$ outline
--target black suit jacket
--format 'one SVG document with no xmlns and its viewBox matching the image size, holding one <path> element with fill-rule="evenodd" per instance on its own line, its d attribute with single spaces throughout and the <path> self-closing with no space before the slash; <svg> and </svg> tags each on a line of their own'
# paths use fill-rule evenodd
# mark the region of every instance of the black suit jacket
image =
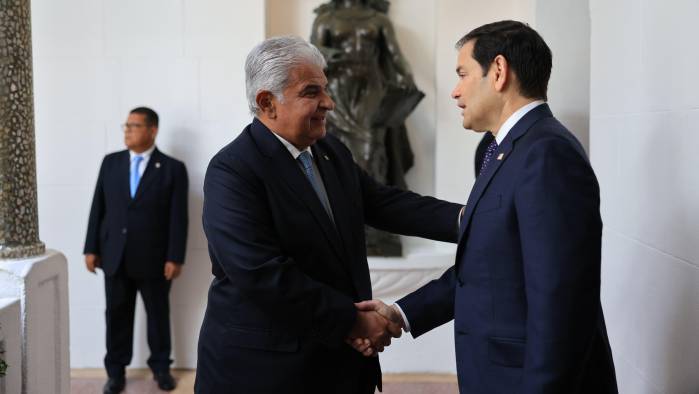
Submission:
<svg viewBox="0 0 699 394">
<path fill-rule="evenodd" d="M 163 276 L 164 265 L 166 261 L 184 263 L 188 223 L 187 202 L 188 179 L 186 169 L 183 163 L 162 153 L 156 147 L 151 156 L 133 199 L 130 195 L 129 177 L 130 173 L 130 158 L 128 149 L 105 156 L 101 166 L 91 208 L 84 252 L 100 255 L 103 272 L 109 276 L 115 273 L 123 260 L 130 276 L 142 278 Z"/>
<path fill-rule="evenodd" d="M 348 149 L 334 137 L 329 135 L 315 144 L 312 150 L 326 187 L 335 221 L 333 225 L 306 177 L 286 147 L 257 118 L 233 142 L 221 150 L 210 162 L 205 179 L 203 220 L 215 277 L 209 291 L 208 305 L 199 339 L 196 393 L 240 392 L 245 393 L 278 393 L 353 392 L 343 382 L 369 388 L 381 383 L 377 358 L 364 358 L 343 342 L 357 318 L 353 302 L 372 298 L 365 244 L 364 223 L 383 230 L 445 241 L 455 242 L 457 215 L 461 206 L 378 184 L 355 164 Z"/>
</svg>

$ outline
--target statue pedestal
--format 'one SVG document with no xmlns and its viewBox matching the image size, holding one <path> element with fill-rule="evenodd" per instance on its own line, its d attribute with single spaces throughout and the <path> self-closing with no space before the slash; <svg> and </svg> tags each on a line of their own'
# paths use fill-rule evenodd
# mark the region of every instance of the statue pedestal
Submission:
<svg viewBox="0 0 699 394">
<path fill-rule="evenodd" d="M 417 289 L 431 280 L 439 277 L 445 271 L 454 264 L 456 245 L 433 242 L 423 242 L 419 244 L 404 242 L 403 257 L 386 257 L 368 256 L 368 262 L 370 267 L 373 297 L 388 302 L 392 302 Z"/>
<path fill-rule="evenodd" d="M 456 245 L 436 242 L 424 242 L 416 243 L 404 242 L 404 257 L 368 257 L 371 276 L 373 297 L 390 304 L 407 294 L 417 289 L 428 282 L 439 277 L 454 264 Z M 456 374 L 456 367 L 454 349 L 453 321 L 415 339 L 409 334 L 404 334 L 401 338 L 393 340 L 391 345 L 380 356 L 383 373 L 433 373 Z"/>
<path fill-rule="evenodd" d="M 68 290 L 67 281 L 67 263 L 65 258 L 60 252 L 49 250 L 44 255 L 32 258 L 12 260 L 0 260 L 0 297 L 20 299 L 21 362 L 9 366 L 14 370 L 21 368 L 21 391 L 10 391 L 6 393 L 45 393 L 68 394 L 70 390 Z"/>
<path fill-rule="evenodd" d="M 16 298 L 0 298 L 0 360 L 2 360 L 7 364 L 6 377 L 0 377 L 0 394 L 21 393 L 21 388 L 22 371 L 21 364 L 22 360 L 21 355 L 21 322 L 20 301 Z"/>
</svg>

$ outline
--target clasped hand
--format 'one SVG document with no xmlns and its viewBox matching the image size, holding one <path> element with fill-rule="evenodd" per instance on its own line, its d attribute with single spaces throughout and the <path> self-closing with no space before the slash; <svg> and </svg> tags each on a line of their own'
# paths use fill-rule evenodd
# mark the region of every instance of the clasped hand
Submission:
<svg viewBox="0 0 699 394">
<path fill-rule="evenodd" d="M 357 320 L 346 342 L 365 356 L 375 356 L 391 343 L 391 338 L 399 338 L 402 333 L 402 329 L 404 326 L 402 317 L 400 313 L 395 307 L 387 305 L 379 300 L 371 300 L 354 304 L 358 310 Z"/>
</svg>

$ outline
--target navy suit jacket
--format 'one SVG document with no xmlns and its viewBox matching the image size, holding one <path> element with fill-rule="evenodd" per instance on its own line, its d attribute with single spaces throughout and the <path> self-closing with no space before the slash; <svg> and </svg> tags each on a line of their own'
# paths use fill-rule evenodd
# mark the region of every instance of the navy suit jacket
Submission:
<svg viewBox="0 0 699 394">
<path fill-rule="evenodd" d="M 240 392 L 245 393 L 341 393 L 351 389 L 340 386 L 347 382 L 367 388 L 381 384 L 378 359 L 364 357 L 343 342 L 357 318 L 353 303 L 373 297 L 365 246 L 365 224 L 387 231 L 455 242 L 458 233 L 456 222 L 461 206 L 378 184 L 355 164 L 349 150 L 330 134 L 311 147 L 325 185 L 334 216 L 334 225 L 298 164 L 284 146 L 262 122 L 256 118 L 233 142 L 224 148 L 211 160 L 205 177 L 203 222 L 215 277 L 210 287 L 207 308 L 200 334 L 196 386 L 196 393 Z"/>
<path fill-rule="evenodd" d="M 100 169 L 90 213 L 84 252 L 100 255 L 102 268 L 106 276 L 114 275 L 123 261 L 129 276 L 136 278 L 163 278 L 165 261 L 184 263 L 188 222 L 187 196 L 188 184 L 187 172 L 183 163 L 162 153 L 157 148 L 153 151 L 133 199 L 130 195 L 130 157 L 128 149 L 105 156 Z"/>
<path fill-rule="evenodd" d="M 600 257 L 602 226 L 599 210 L 599 186 L 583 148 L 570 132 L 553 117 L 545 103 L 531 110 L 513 127 L 498 148 L 485 171 L 477 178 L 469 197 L 462 221 L 455 265 L 440 278 L 398 301 L 411 326 L 411 334 L 416 337 L 454 318 L 458 377 L 461 393 L 617 393 L 613 362 L 600 301 Z"/>
</svg>

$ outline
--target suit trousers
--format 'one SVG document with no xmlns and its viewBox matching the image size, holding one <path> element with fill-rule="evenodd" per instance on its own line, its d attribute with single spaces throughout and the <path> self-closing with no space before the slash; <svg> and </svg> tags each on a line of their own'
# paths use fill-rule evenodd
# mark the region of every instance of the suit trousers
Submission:
<svg viewBox="0 0 699 394">
<path fill-rule="evenodd" d="M 106 306 L 106 341 L 107 351 L 104 362 L 108 377 L 119 377 L 124 375 L 126 366 L 131 362 L 133 350 L 133 333 L 136 293 L 140 292 L 145 308 L 147 316 L 147 339 L 151 354 L 147 362 L 153 373 L 169 371 L 171 348 L 169 313 L 169 291 L 172 283 L 163 277 L 155 278 L 135 278 L 130 276 L 125 268 L 126 264 L 122 263 L 116 273 L 111 276 L 105 276 Z"/>
<path fill-rule="evenodd" d="M 302 343 L 298 352 L 273 351 L 232 346 L 229 338 L 208 332 L 208 337 L 217 341 L 199 341 L 199 356 L 210 357 L 219 350 L 225 350 L 216 356 L 216 366 L 227 366 L 220 369 L 198 365 L 194 390 L 198 394 L 374 394 L 377 380 L 382 378 L 377 363 L 369 363 L 365 357 L 347 345 L 343 345 L 334 350 L 318 344 Z M 276 379 L 269 377 L 277 373 Z M 278 377 L 283 372 L 283 378 Z"/>
</svg>

